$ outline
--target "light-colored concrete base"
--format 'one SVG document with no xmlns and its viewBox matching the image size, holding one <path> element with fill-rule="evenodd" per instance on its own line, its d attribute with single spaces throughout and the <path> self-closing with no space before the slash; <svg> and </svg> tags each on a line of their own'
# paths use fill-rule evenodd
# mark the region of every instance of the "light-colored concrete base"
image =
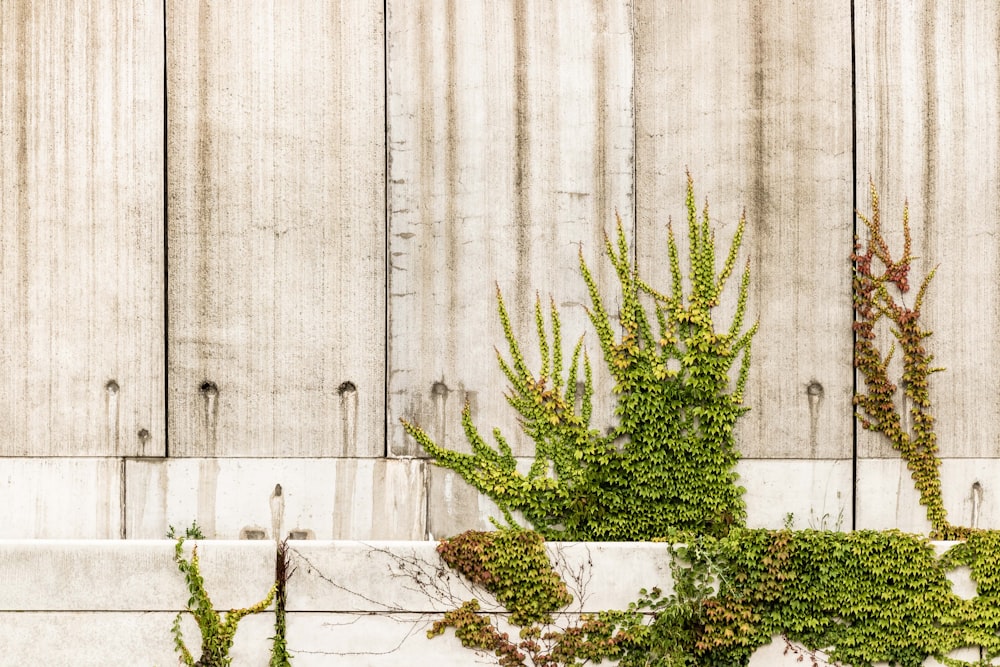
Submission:
<svg viewBox="0 0 1000 667">
<path fill-rule="evenodd" d="M 794 529 L 810 528 L 834 530 L 850 530 L 852 510 L 852 466 L 850 460 L 766 459 L 743 459 L 738 464 L 739 482 L 746 490 L 744 497 L 747 507 L 747 523 L 748 527 L 777 529 L 783 527 L 789 518 Z"/>
<path fill-rule="evenodd" d="M 122 460 L 113 458 L 0 458 L 0 504 L 4 509 L 4 519 L 0 524 L 0 539 L 36 538 L 41 539 L 104 539 L 121 537 L 122 515 Z"/>
<path fill-rule="evenodd" d="M 919 497 L 904 461 L 895 459 L 862 459 L 858 461 L 858 498 L 857 527 L 875 529 L 898 528 L 905 531 L 926 534 L 931 529 L 926 517 L 926 510 L 919 502 Z M 956 525 L 993 529 L 1000 528 L 1000 459 L 942 459 L 940 470 L 943 500 L 950 522 Z"/>
<path fill-rule="evenodd" d="M 319 539 L 424 539 L 426 508 L 424 476 L 425 461 L 416 459 L 168 459 L 127 461 L 126 476 L 127 533 L 130 538 L 153 539 L 165 536 L 168 524 L 180 529 L 196 520 L 207 537 L 221 539 L 271 539 L 290 535 Z"/>
</svg>

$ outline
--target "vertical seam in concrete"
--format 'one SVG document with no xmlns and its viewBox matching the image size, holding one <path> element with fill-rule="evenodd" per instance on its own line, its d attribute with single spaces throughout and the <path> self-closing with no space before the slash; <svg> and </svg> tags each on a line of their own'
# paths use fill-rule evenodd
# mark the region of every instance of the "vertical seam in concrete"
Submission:
<svg viewBox="0 0 1000 667">
<path fill-rule="evenodd" d="M 858 232 L 857 224 L 858 192 L 857 183 L 858 179 L 857 150 L 858 139 L 857 116 L 857 58 L 856 51 L 857 45 L 856 2 L 852 0 L 850 6 L 851 58 L 851 122 L 852 142 L 851 146 L 852 160 L 851 178 L 852 198 L 851 223 L 852 243 Z M 858 422 L 854 415 L 852 406 L 851 423 L 852 427 L 851 530 L 857 530 L 858 470 L 859 438 Z M 858 394 L 858 374 L 855 369 L 852 375 L 852 398 Z M 856 362 L 855 344 L 858 337 L 852 326 L 852 362 Z M 855 318 L 852 304 L 852 324 Z"/>
<path fill-rule="evenodd" d="M 119 536 L 122 540 L 127 539 L 127 526 L 126 522 L 127 518 L 126 501 L 127 492 L 126 479 L 127 461 L 125 457 L 119 458 L 120 464 L 119 473 L 120 477 L 119 500 L 120 519 Z"/>
<path fill-rule="evenodd" d="M 168 303 L 169 295 L 168 287 L 169 271 L 168 235 L 169 213 L 169 185 L 168 162 L 169 157 L 168 144 L 169 121 L 168 108 L 169 101 L 168 92 L 168 66 L 167 55 L 168 51 L 167 23 L 168 19 L 166 1 L 164 0 L 162 16 L 163 26 L 163 145 L 163 235 L 162 242 L 163 264 L 163 330 L 164 334 L 163 353 L 163 457 L 169 457 L 169 311 Z M 149 454 L 143 450 L 143 455 Z"/>
<path fill-rule="evenodd" d="M 390 300 L 391 296 L 390 235 L 391 218 L 390 213 L 390 160 L 389 79 L 388 69 L 389 65 L 389 0 L 383 0 L 383 14 L 382 18 L 383 38 L 383 152 L 384 165 L 383 170 L 384 189 L 383 193 L 384 217 L 384 297 L 383 322 L 384 326 L 383 367 L 383 457 L 387 458 L 390 453 L 389 405 L 390 397 L 389 379 L 390 375 Z"/>
</svg>

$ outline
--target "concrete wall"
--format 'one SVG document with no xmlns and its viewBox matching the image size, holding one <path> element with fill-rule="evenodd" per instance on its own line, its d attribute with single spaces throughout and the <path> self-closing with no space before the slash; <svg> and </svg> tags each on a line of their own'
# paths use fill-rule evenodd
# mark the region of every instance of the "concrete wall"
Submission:
<svg viewBox="0 0 1000 667">
<path fill-rule="evenodd" d="M 415 539 L 485 524 L 490 508 L 449 474 L 425 464 L 398 424 L 401 416 L 418 421 L 447 446 L 463 447 L 458 414 L 467 401 L 483 427 L 501 426 L 522 455 L 531 453 L 506 405 L 492 347 L 503 344 L 493 295 L 500 286 L 522 339 L 531 341 L 535 292 L 561 305 L 567 346 L 587 329 L 577 262 L 581 251 L 603 286 L 614 287 L 600 244 L 617 211 L 631 234 L 637 259 L 655 282 L 664 279 L 665 220 L 682 218 L 686 167 L 726 239 L 744 208 L 750 221 L 743 253 L 755 273 L 749 313 L 760 321 L 747 400 L 752 409 L 738 432 L 752 525 L 778 526 L 790 511 L 797 526 L 842 518 L 844 526 L 926 529 L 905 469 L 881 441 L 855 431 L 849 255 L 856 226 L 853 209 L 866 209 L 869 176 L 880 186 L 887 221 L 896 221 L 909 196 L 918 274 L 941 264 L 925 308 L 933 350 L 947 372 L 933 377 L 946 502 L 954 522 L 1000 527 L 1000 496 L 994 492 L 1000 397 L 990 386 L 1000 300 L 996 237 L 1000 175 L 1000 10 L 990 0 L 937 2 L 759 3 L 586 0 L 572 3 L 343 0 L 339 2 L 10 2 L 0 5 L 0 296 L 7 316 L 0 320 L 0 498 L 12 511 L 0 535 L 24 538 L 160 537 L 169 525 L 197 520 L 215 537 L 237 538 L 243 531 L 309 530 L 318 538 Z M 596 422 L 611 423 L 613 404 L 599 401 Z"/>
<path fill-rule="evenodd" d="M 0 541 L 0 621 L 4 625 L 4 664 L 80 667 L 115 665 L 177 665 L 171 632 L 172 622 L 189 597 L 183 578 L 172 561 L 172 541 Z M 466 667 L 471 664 L 495 664 L 497 659 L 462 648 L 452 631 L 431 640 L 424 633 L 443 612 L 475 596 L 486 610 L 498 609 L 486 591 L 475 590 L 441 563 L 431 542 L 290 542 L 293 573 L 287 588 L 287 644 L 296 667 L 347 665 L 354 667 L 389 667 L 403 664 Z M 626 607 L 642 589 L 658 586 L 668 593 L 671 585 L 668 556 L 663 544 L 549 543 L 550 557 L 576 599 L 560 622 L 579 613 Z M 264 597 L 274 580 L 274 542 L 198 542 L 200 565 L 206 588 L 218 610 L 250 606 Z M 270 611 L 241 619 L 231 654 L 236 665 L 267 665 L 275 621 Z M 751 667 L 798 665 L 796 654 L 784 655 L 785 642 L 778 638 L 753 656 Z M 192 618 L 185 617 L 182 629 L 186 645 L 198 658 L 199 634 Z M 976 592 L 967 575 L 955 572 L 956 594 L 970 597 Z M 978 649 L 964 650 L 963 659 L 978 658 Z"/>
</svg>

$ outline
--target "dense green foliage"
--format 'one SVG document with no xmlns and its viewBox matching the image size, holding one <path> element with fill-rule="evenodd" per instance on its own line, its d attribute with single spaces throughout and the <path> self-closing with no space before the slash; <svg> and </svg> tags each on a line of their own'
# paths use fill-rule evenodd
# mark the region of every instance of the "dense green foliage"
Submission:
<svg viewBox="0 0 1000 667">
<path fill-rule="evenodd" d="M 671 283 L 669 295 L 654 290 L 637 274 L 620 221 L 615 239 L 607 239 L 606 252 L 621 285 L 619 321 L 614 324 L 591 272 L 581 256 L 580 267 L 591 298 L 589 315 L 614 382 L 619 425 L 607 434 L 591 428 L 593 385 L 589 358 L 578 341 L 567 369 L 563 368 L 559 315 L 554 306 L 550 309 L 550 339 L 540 303 L 536 303 L 536 319 L 542 363 L 537 376 L 528 369 L 513 331 L 502 296 L 498 292 L 499 314 L 509 349 L 509 361 L 498 353 L 499 362 L 511 385 L 507 400 L 519 414 L 524 431 L 535 443 L 535 459 L 527 474 L 519 473 L 509 442 L 495 429 L 496 449 L 487 444 L 465 409 L 462 423 L 474 453 L 464 454 L 439 447 L 420 427 L 404 421 L 404 427 L 439 464 L 452 469 L 499 505 L 509 523 L 515 510 L 548 539 L 583 540 L 645 540 L 684 530 L 720 535 L 745 521 L 745 508 L 734 467 L 739 457 L 732 433 L 738 417 L 747 410 L 741 402 L 750 362 L 750 343 L 757 326 L 742 330 L 749 287 L 749 262 L 741 278 L 733 320 L 725 331 L 717 331 L 711 315 L 735 266 L 746 220 L 741 220 L 721 270 L 716 274 L 715 246 L 707 206 L 699 219 L 690 176 L 686 194 L 690 293 L 685 295 L 678 249 L 671 227 L 668 242 Z M 584 377 L 581 396 L 577 381 L 581 357 Z M 739 360 L 735 381 L 729 374 Z"/>
<path fill-rule="evenodd" d="M 931 656 L 948 665 L 976 664 L 947 657 L 957 648 L 982 646 L 985 661 L 1000 656 L 1000 532 L 977 532 L 939 558 L 927 538 L 891 530 L 849 532 L 733 529 L 725 537 L 691 536 L 684 546 L 664 545 L 664 556 L 670 558 L 673 575 L 672 593 L 643 590 L 630 608 L 585 616 L 565 627 L 554 624 L 552 614 L 516 615 L 519 609 L 555 611 L 552 595 L 535 586 L 506 605 L 520 627 L 517 638 L 502 630 L 501 620 L 481 611 L 477 600 L 468 601 L 436 623 L 429 637 L 452 627 L 465 646 L 494 652 L 503 666 L 575 665 L 616 658 L 623 667 L 745 667 L 754 651 L 778 636 L 807 648 L 803 654 L 822 655 L 824 661 L 866 667 L 879 663 L 916 667 Z M 541 542 L 518 541 L 521 546 L 505 556 L 496 550 L 489 559 L 470 558 L 467 552 L 460 560 L 475 565 L 456 567 L 474 582 L 488 580 L 490 590 L 521 586 L 524 581 L 485 576 L 493 560 L 503 564 L 534 550 L 531 571 L 542 573 L 547 583 L 555 576 L 550 565 L 540 564 L 545 552 Z M 947 574 L 958 566 L 968 566 L 979 593 L 968 601 L 953 594 Z M 463 550 L 474 544 L 497 544 L 495 532 L 462 534 Z"/>
<path fill-rule="evenodd" d="M 572 600 L 564 582 L 553 570 L 543 546 L 544 541 L 538 533 L 521 529 L 509 529 L 495 532 L 468 531 L 453 538 L 441 541 L 437 550 L 446 563 L 474 583 L 482 586 L 511 612 L 511 622 L 519 626 L 535 622 L 550 622 L 552 613 L 567 606 Z"/>
<path fill-rule="evenodd" d="M 512 386 L 509 399 L 536 445 L 536 461 L 528 475 L 518 474 L 510 448 L 497 432 L 498 451 L 487 446 L 465 413 L 464 425 L 475 452 L 470 456 L 441 449 L 414 425 L 406 427 L 439 463 L 453 469 L 500 505 L 509 521 L 517 509 L 546 537 L 581 539 L 672 539 L 681 546 L 666 546 L 673 575 L 671 594 L 645 589 L 628 609 L 583 616 L 565 628 L 554 626 L 553 574 L 540 541 L 527 540 L 525 532 L 467 533 L 442 550 L 462 554 L 446 562 L 493 592 L 524 587 L 525 594 L 502 597 L 520 630 L 515 640 L 472 599 L 444 617 L 432 634 L 453 626 L 464 645 L 493 651 L 505 667 L 575 665 L 615 658 L 624 667 L 743 667 L 756 649 L 781 636 L 798 658 L 864 667 L 879 663 L 916 667 L 931 657 L 948 666 L 991 664 L 1000 654 L 1000 531 L 978 531 L 949 524 L 943 503 L 928 377 L 937 370 L 923 343 L 931 334 L 920 324 L 921 308 L 933 271 L 922 282 L 911 307 L 904 303 L 912 257 L 908 214 L 904 211 L 902 257 L 894 260 L 880 224 L 878 194 L 872 186 L 872 217 L 859 216 L 867 230 L 866 242 L 854 241 L 853 266 L 855 362 L 864 386 L 854 400 L 862 427 L 883 434 L 907 463 L 936 539 L 965 539 L 939 558 L 926 537 L 893 531 L 753 530 L 743 528 L 743 507 L 732 469 L 737 459 L 731 431 L 740 413 L 753 327 L 742 333 L 748 279 L 744 272 L 733 323 L 725 334 L 715 332 L 710 313 L 734 264 L 743 228 L 742 221 L 720 275 L 716 276 L 707 212 L 698 221 L 689 179 L 688 202 L 692 293 L 684 300 L 677 248 L 671 233 L 668 246 L 672 283 L 669 297 L 655 291 L 639 279 L 621 229 L 606 250 L 622 284 L 621 335 L 617 336 L 586 264 L 580 266 L 592 298 L 590 317 L 615 384 L 621 426 L 607 437 L 588 428 L 593 390 L 588 359 L 584 354 L 585 392 L 577 397 L 575 377 L 581 346 L 575 348 L 566 383 L 562 383 L 558 313 L 552 308 L 550 342 L 540 306 L 535 310 L 543 363 L 538 377 L 527 372 L 501 298 L 498 303 L 512 361 L 499 360 Z M 953 593 L 948 573 L 967 566 L 978 593 L 967 601 Z M 527 558 L 544 586 L 509 577 L 510 558 Z M 981 658 L 971 664 L 952 657 L 956 649 L 978 646 Z M 897 344 L 902 352 L 902 376 L 894 383 L 891 362 Z M 743 354 L 734 389 L 729 390 L 732 363 Z M 885 354 L 879 346 L 889 334 L 895 342 Z M 495 550 L 514 540 L 516 551 Z M 654 316 L 649 316 L 643 302 L 654 305 Z"/>
</svg>

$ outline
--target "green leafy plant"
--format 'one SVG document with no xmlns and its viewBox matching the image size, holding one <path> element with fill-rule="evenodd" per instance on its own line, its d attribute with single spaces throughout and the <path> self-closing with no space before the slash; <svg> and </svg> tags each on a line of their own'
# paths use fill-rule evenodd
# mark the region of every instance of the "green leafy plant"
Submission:
<svg viewBox="0 0 1000 667">
<path fill-rule="evenodd" d="M 771 530 L 737 528 L 721 538 L 691 535 L 680 545 L 664 545 L 664 555 L 670 559 L 673 585 L 669 595 L 656 588 L 639 592 L 639 598 L 626 609 L 584 615 L 562 628 L 551 623 L 560 598 L 549 594 L 555 574 L 542 556 L 541 542 L 524 542 L 507 554 L 494 533 L 464 533 L 446 561 L 472 581 L 496 592 L 524 586 L 530 591 L 509 604 L 508 610 L 531 609 L 533 614 L 521 617 L 516 636 L 502 629 L 501 615 L 483 613 L 476 598 L 445 614 L 427 634 L 434 637 L 451 627 L 464 646 L 493 652 L 503 667 L 577 665 L 614 658 L 623 667 L 743 667 L 755 651 L 780 635 L 803 659 L 863 667 L 884 663 L 905 667 L 918 667 L 929 657 L 952 667 L 987 664 L 1000 654 L 1000 531 L 979 531 L 938 558 L 927 537 L 892 530 L 851 532 Z M 968 566 L 979 593 L 967 601 L 953 594 L 947 573 L 958 566 Z M 521 557 L 528 543 L 538 554 L 527 574 L 505 579 L 492 564 Z M 957 648 L 982 646 L 984 659 L 971 663 L 948 656 Z M 537 576 L 546 586 L 525 583 Z"/>
<path fill-rule="evenodd" d="M 544 548 L 544 540 L 537 532 L 516 528 L 510 528 L 493 532 L 469 531 L 440 542 L 437 551 L 445 562 L 472 582 L 482 586 L 511 612 L 511 623 L 522 625 L 534 622 L 550 622 L 551 613 L 568 605 L 572 600 L 564 582 L 553 569 Z"/>
<path fill-rule="evenodd" d="M 206 539 L 206 537 L 195 519 L 187 528 L 186 526 L 183 537 L 186 539 L 199 540 Z M 173 525 L 169 525 L 166 537 L 169 539 L 176 539 L 179 537 Z"/>
<path fill-rule="evenodd" d="M 216 610 L 206 590 L 200 568 L 196 545 L 193 550 L 189 561 L 184 556 L 184 537 L 178 537 L 175 546 L 174 560 L 186 580 L 190 596 L 185 611 L 193 615 L 201 633 L 201 655 L 197 662 L 183 640 L 181 626 L 182 612 L 177 615 L 172 626 L 175 648 L 183 664 L 192 667 L 226 667 L 232 664 L 229 654 L 239 622 L 244 616 L 262 612 L 273 602 L 278 585 L 277 581 L 264 599 L 252 606 L 228 611 L 224 618 Z"/>
<path fill-rule="evenodd" d="M 740 413 L 753 327 L 742 331 L 749 276 L 744 272 L 733 322 L 727 333 L 716 333 L 709 315 L 734 264 L 743 228 L 742 221 L 722 270 L 717 277 L 707 212 L 698 220 L 689 179 L 688 196 L 692 294 L 683 298 L 677 248 L 671 232 L 668 248 L 672 282 L 670 296 L 658 293 L 639 278 L 620 225 L 606 249 L 622 286 L 621 334 L 617 336 L 585 262 L 580 267 L 591 295 L 590 317 L 615 382 L 621 427 L 605 436 L 589 428 L 593 388 L 588 357 L 583 353 L 584 391 L 577 396 L 576 376 L 583 343 L 577 343 L 564 383 L 558 313 L 551 307 L 549 339 L 540 303 L 535 306 L 542 367 L 537 375 L 528 372 L 499 293 L 499 309 L 510 357 L 497 356 L 512 387 L 508 398 L 536 446 L 535 462 L 527 475 L 518 474 L 510 447 L 495 430 L 496 450 L 485 443 L 465 411 L 462 421 L 474 453 L 460 454 L 439 448 L 417 426 L 405 426 L 438 463 L 453 469 L 499 504 L 509 522 L 518 510 L 546 537 L 585 539 L 669 539 L 673 591 L 645 590 L 628 608 L 586 615 L 563 629 L 550 625 L 560 598 L 539 591 L 560 590 L 539 556 L 526 580 L 497 565 L 526 557 L 524 548 L 540 549 L 542 543 L 519 530 L 512 548 L 505 533 L 466 533 L 441 549 L 447 563 L 495 594 L 522 626 L 514 640 L 473 599 L 447 614 L 430 634 L 452 627 L 464 645 L 495 651 L 501 665 L 574 665 L 611 658 L 624 667 L 743 667 L 755 650 L 780 635 L 798 658 L 864 667 L 879 663 L 916 667 L 930 657 L 950 667 L 992 664 L 1000 655 L 1000 531 L 978 531 L 949 524 L 943 503 L 928 377 L 937 370 L 923 342 L 931 335 L 920 323 L 921 309 L 933 272 L 924 278 L 910 307 L 905 304 L 912 258 L 908 212 L 903 213 L 903 256 L 894 260 L 881 226 L 877 191 L 871 186 L 872 217 L 858 216 L 868 231 L 865 245 L 856 239 L 852 256 L 856 366 L 865 384 L 854 400 L 862 427 L 883 434 L 906 462 L 937 539 L 965 539 L 938 559 L 928 538 L 892 530 L 840 532 L 841 515 L 829 532 L 830 515 L 809 519 L 814 529 L 793 531 L 794 516 L 787 515 L 784 530 L 750 530 L 742 527 L 742 506 L 731 470 L 736 459 L 731 429 Z M 968 566 L 978 596 L 965 601 L 952 592 L 949 571 Z M 971 663 L 952 657 L 954 650 L 979 646 L 981 658 Z M 902 353 L 902 373 L 897 386 L 890 369 L 897 345 Z M 894 341 L 885 354 L 880 347 L 885 324 Z M 734 388 L 729 389 L 733 363 L 743 354 Z M 653 509 L 665 517 L 660 523 L 646 517 Z M 654 340 L 651 323 L 655 319 L 660 331 Z M 521 599 L 511 591 L 530 591 Z M 642 305 L 652 302 L 654 316 Z"/>
<path fill-rule="evenodd" d="M 734 467 L 739 457 L 732 433 L 737 420 L 746 410 L 742 396 L 750 364 L 750 343 L 758 325 L 743 329 L 749 286 L 749 262 L 742 274 L 732 323 L 724 331 L 717 331 L 711 317 L 735 265 L 746 221 L 742 217 L 720 272 L 716 272 L 715 240 L 706 207 L 699 219 L 690 175 L 686 193 L 690 290 L 685 293 L 678 248 L 670 226 L 667 246 L 671 279 L 669 295 L 653 289 L 637 273 L 620 220 L 615 239 L 606 238 L 606 253 L 620 282 L 619 332 L 604 304 L 592 274 L 581 254 L 580 269 L 591 298 L 589 316 L 614 383 L 619 425 L 606 435 L 590 427 L 593 387 L 590 359 L 578 341 L 567 369 L 563 367 L 560 319 L 554 304 L 550 307 L 548 328 L 540 302 L 536 302 L 535 314 L 542 364 L 537 376 L 528 369 L 513 331 L 504 300 L 497 290 L 499 315 L 509 350 L 509 360 L 498 352 L 498 361 L 511 386 L 506 400 L 520 414 L 522 428 L 535 444 L 534 461 L 526 475 L 518 471 L 510 445 L 498 430 L 494 430 L 495 448 L 487 444 L 473 423 L 468 405 L 461 420 L 474 453 L 465 454 L 439 447 L 419 426 L 403 420 L 404 428 L 438 464 L 456 471 L 469 483 L 496 502 L 508 523 L 514 523 L 513 512 L 518 512 L 547 539 L 588 540 L 645 540 L 682 529 L 720 535 L 745 521 L 745 507 Z M 577 381 L 582 356 L 582 390 Z"/>
<path fill-rule="evenodd" d="M 921 311 L 928 286 L 934 274 L 933 270 L 923 278 L 911 306 L 905 306 L 901 297 L 910 290 L 909 275 L 912 260 L 908 208 L 904 207 L 903 218 L 904 243 L 901 257 L 893 259 L 881 226 L 878 194 L 872 182 L 870 189 L 872 212 L 870 218 L 858 213 L 868 232 L 865 245 L 855 238 L 853 290 L 855 346 L 855 364 L 864 380 L 865 389 L 854 397 L 858 418 L 865 429 L 883 434 L 906 462 L 935 536 L 947 540 L 965 535 L 969 531 L 949 524 L 942 499 L 936 438 L 928 381 L 930 374 L 944 369 L 932 367 L 933 356 L 927 352 L 923 342 L 932 334 L 920 324 Z M 879 348 L 878 325 L 883 320 L 888 321 L 891 334 L 902 352 L 902 374 L 898 385 L 890 378 L 890 363 L 896 349 L 895 343 L 884 355 Z M 900 386 L 905 405 L 901 407 L 896 402 Z M 908 414 L 910 426 L 904 422 L 904 411 Z"/>
<path fill-rule="evenodd" d="M 564 582 L 553 568 L 545 549 L 543 539 L 537 532 L 516 528 L 507 528 L 493 532 L 469 531 L 439 543 L 438 552 L 446 563 L 473 583 L 486 589 L 510 612 L 509 623 L 519 627 L 517 639 L 501 629 L 499 620 L 482 613 L 477 599 L 468 600 L 436 621 L 428 632 L 428 637 L 441 636 L 450 626 L 465 647 L 491 651 L 498 657 L 498 664 L 505 667 L 573 665 L 583 661 L 619 656 L 627 636 L 617 631 L 619 623 L 609 617 L 586 616 L 565 629 L 554 625 L 553 613 L 568 606 L 573 600 Z"/>
</svg>

